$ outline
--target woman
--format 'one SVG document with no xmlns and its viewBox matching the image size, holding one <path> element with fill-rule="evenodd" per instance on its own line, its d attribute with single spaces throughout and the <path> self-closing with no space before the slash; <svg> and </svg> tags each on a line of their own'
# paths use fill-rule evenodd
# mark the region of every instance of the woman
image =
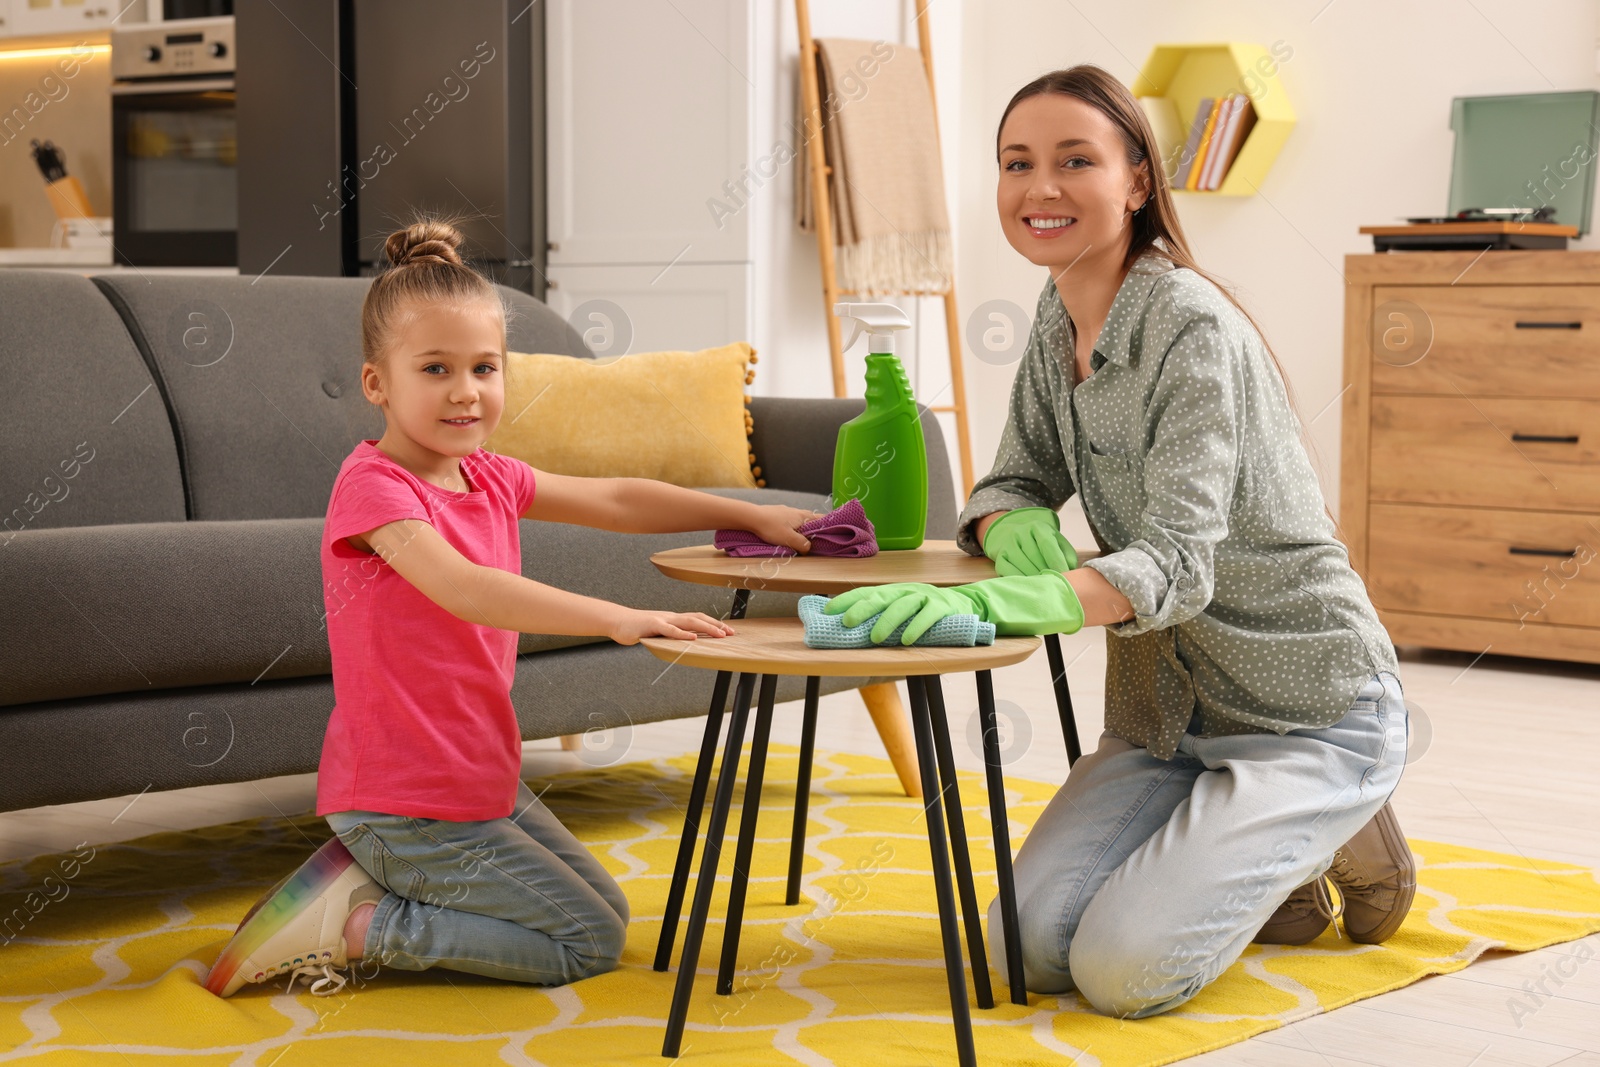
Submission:
<svg viewBox="0 0 1600 1067">
<path fill-rule="evenodd" d="M 1041 994 L 1076 990 L 1101 1013 L 1149 1016 L 1185 1003 L 1237 959 L 1251 940 L 1301 944 L 1323 932 L 1332 917 L 1324 876 L 1340 887 L 1346 935 L 1371 943 L 1392 935 L 1411 904 L 1415 866 L 1387 802 L 1404 766 L 1408 727 L 1395 653 L 1328 515 L 1281 372 L 1250 316 L 1192 260 L 1144 113 L 1125 87 L 1098 67 L 1080 66 L 1039 77 L 1014 95 L 998 128 L 998 211 L 1008 242 L 1048 273 L 993 470 L 977 484 L 957 524 L 960 547 L 995 559 L 1004 584 L 1035 583 L 1031 633 L 1107 626 L 1106 728 L 1096 751 L 1080 759 L 1020 849 L 1015 864 L 1025 984 Z M 959 603 L 915 586 L 852 591 L 829 603 L 850 624 L 877 610 L 891 626 L 916 613 L 919 627 Z M 1056 509 L 1078 492 L 1102 553 L 1082 566 L 1060 532 Z M 998 906 L 990 905 L 990 939 L 999 967 L 1005 964 Z"/>
</svg>

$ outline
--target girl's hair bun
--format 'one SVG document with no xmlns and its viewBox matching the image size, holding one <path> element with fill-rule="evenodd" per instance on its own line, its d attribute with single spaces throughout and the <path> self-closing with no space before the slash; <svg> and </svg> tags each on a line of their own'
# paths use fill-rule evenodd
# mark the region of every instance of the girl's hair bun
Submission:
<svg viewBox="0 0 1600 1067">
<path fill-rule="evenodd" d="M 465 239 L 456 223 L 465 219 L 461 216 L 419 218 L 388 236 L 383 247 L 391 266 L 375 274 L 362 303 L 362 345 L 363 361 L 381 365 L 385 353 L 393 346 L 410 310 L 420 304 L 458 304 L 489 300 L 504 318 L 505 304 L 494 284 L 460 257 L 457 251 Z"/>
<path fill-rule="evenodd" d="M 456 250 L 463 242 L 463 234 L 450 223 L 434 220 L 417 221 L 402 230 L 393 232 L 385 241 L 385 252 L 392 266 L 399 267 L 417 264 L 462 266 L 463 262 Z"/>
</svg>

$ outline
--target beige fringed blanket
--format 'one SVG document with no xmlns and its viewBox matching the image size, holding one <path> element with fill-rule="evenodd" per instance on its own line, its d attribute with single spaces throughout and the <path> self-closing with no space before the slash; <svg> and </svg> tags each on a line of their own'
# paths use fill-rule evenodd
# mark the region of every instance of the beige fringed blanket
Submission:
<svg viewBox="0 0 1600 1067">
<path fill-rule="evenodd" d="M 932 95 L 918 49 L 865 40 L 819 39 L 818 74 L 826 157 L 833 169 L 830 202 L 835 227 L 837 280 L 841 291 L 869 295 L 904 292 L 943 293 L 951 288 L 952 262 L 949 228 Z M 803 153 L 798 161 L 796 211 L 801 230 L 813 233 L 811 176 Z"/>
</svg>

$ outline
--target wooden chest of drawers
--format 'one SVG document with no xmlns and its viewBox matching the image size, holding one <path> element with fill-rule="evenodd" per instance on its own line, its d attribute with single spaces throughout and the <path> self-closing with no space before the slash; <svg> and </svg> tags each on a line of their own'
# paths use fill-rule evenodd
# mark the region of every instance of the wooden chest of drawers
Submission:
<svg viewBox="0 0 1600 1067">
<path fill-rule="evenodd" d="M 1600 252 L 1505 251 L 1481 253 L 1427 252 L 1347 256 L 1340 523 L 1356 566 L 1395 644 L 1600 663 Z"/>
</svg>

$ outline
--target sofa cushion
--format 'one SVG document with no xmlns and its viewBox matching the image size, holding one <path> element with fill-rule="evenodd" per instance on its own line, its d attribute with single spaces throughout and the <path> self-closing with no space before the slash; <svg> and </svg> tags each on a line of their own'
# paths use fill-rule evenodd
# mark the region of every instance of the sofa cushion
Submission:
<svg viewBox="0 0 1600 1067">
<path fill-rule="evenodd" d="M 323 617 L 319 552 L 323 521 L 317 518 L 136 524 L 19 532 L 0 555 L 0 675 L 0 706 L 124 692 L 326 675 L 332 670 Z M 521 523 L 522 574 L 534 580 L 639 608 L 726 614 L 732 591 L 666 579 L 648 561 L 653 551 L 710 541 L 706 532 L 631 536 L 555 523 Z M 815 494 L 762 490 L 712 490 L 718 494 L 816 509 L 823 500 Z M 523 654 L 608 640 L 602 637 L 522 633 L 517 650 Z M 797 596 L 770 592 L 752 600 L 751 615 L 794 614 Z"/>
<path fill-rule="evenodd" d="M 110 524 L 171 521 L 184 519 L 182 480 L 172 430 L 159 389 L 116 313 L 90 281 L 77 275 L 40 271 L 0 270 L 0 418 L 5 444 L 0 460 L 0 548 L 18 531 Z"/>
<path fill-rule="evenodd" d="M 328 673 L 329 653 L 321 625 L 319 550 L 322 519 L 136 524 L 20 533 L 0 555 L 0 583 L 17 594 L 0 601 L 0 704 Z"/>
<path fill-rule="evenodd" d="M 505 414 L 484 447 L 519 458 L 541 470 L 582 477 L 644 477 L 682 486 L 759 487 L 748 437 L 752 425 L 745 388 L 753 381 L 755 353 L 746 342 L 697 351 L 638 352 L 611 361 L 576 360 L 565 354 L 508 352 L 505 378 Z"/>
<path fill-rule="evenodd" d="M 4 711 L 8 767 L 23 772 L 0 775 L 0 812 L 139 793 L 316 771 L 333 699 L 331 678 L 270 679 L 258 683 L 141 691 L 69 701 L 21 705 Z M 523 739 L 545 738 L 603 728 L 619 728 L 604 756 L 607 762 L 629 759 L 636 724 L 705 714 L 716 676 L 710 670 L 664 664 L 643 647 L 607 643 L 519 658 L 511 694 Z M 778 703 L 802 698 L 806 678 L 784 675 L 777 683 Z M 886 679 L 823 678 L 819 690 L 826 694 Z"/>
<path fill-rule="evenodd" d="M 247 281 L 234 276 L 99 274 L 93 279 L 119 314 L 166 396 L 185 479 L 189 519 L 205 520 L 323 517 L 340 464 L 361 439 L 382 437 L 383 415 L 366 400 L 361 389 L 360 305 L 371 280 L 266 276 Z M 564 320 L 528 294 L 499 287 L 508 307 L 508 345 L 519 350 L 585 352 L 581 339 Z"/>
</svg>

